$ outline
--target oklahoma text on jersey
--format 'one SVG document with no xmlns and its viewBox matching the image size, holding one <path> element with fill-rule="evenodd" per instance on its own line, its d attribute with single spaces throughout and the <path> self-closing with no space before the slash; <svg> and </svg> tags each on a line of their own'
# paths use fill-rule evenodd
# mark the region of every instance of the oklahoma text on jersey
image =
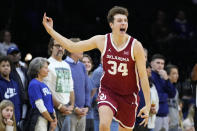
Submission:
<svg viewBox="0 0 197 131">
<path fill-rule="evenodd" d="M 113 59 L 117 60 L 129 62 L 129 59 L 127 58 L 116 56 L 111 55 L 107 55 L 107 58 L 110 59 L 115 60 Z"/>
</svg>

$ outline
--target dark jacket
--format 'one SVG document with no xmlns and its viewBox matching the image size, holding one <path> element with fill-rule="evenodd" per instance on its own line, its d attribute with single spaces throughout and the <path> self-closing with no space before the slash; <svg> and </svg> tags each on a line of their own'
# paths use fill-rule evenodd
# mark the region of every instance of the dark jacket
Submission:
<svg viewBox="0 0 197 131">
<path fill-rule="evenodd" d="M 39 116 L 41 115 L 37 108 L 32 108 L 28 111 L 27 120 L 27 121 L 24 126 L 24 131 L 34 131 L 35 129 L 36 124 Z"/>
<path fill-rule="evenodd" d="M 152 74 L 151 79 L 152 79 L 154 84 L 155 84 L 158 94 L 159 98 L 159 109 L 157 115 L 158 116 L 163 117 L 167 116 L 169 111 L 168 106 L 168 98 L 172 98 L 176 95 L 176 91 L 174 86 L 173 85 L 169 80 L 165 80 L 161 78 L 159 74 L 154 71 L 152 71 Z"/>
<path fill-rule="evenodd" d="M 23 73 L 25 77 L 25 84 L 23 85 L 22 81 L 18 73 L 19 72 L 17 72 L 15 67 L 12 67 L 12 70 L 10 74 L 10 77 L 18 83 L 20 91 L 20 97 L 23 103 L 21 104 L 29 104 L 28 91 L 29 78 L 27 74 L 27 69 L 25 67 L 21 66 L 21 70 Z"/>
</svg>

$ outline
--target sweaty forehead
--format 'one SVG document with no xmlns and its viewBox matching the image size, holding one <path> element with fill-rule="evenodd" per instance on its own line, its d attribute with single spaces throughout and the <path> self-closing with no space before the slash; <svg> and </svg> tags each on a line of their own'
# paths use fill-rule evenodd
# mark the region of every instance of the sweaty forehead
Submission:
<svg viewBox="0 0 197 131">
<path fill-rule="evenodd" d="M 116 14 L 115 16 L 114 14 L 114 19 L 127 19 L 127 16 L 122 14 Z"/>
</svg>

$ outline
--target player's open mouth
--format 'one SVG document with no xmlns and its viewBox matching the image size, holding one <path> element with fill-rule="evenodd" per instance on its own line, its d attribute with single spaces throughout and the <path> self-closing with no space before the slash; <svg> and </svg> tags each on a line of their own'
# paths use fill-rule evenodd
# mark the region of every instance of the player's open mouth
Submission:
<svg viewBox="0 0 197 131">
<path fill-rule="evenodd" d="M 124 30 L 126 29 L 122 28 L 119 30 L 123 33 L 126 31 Z"/>
</svg>

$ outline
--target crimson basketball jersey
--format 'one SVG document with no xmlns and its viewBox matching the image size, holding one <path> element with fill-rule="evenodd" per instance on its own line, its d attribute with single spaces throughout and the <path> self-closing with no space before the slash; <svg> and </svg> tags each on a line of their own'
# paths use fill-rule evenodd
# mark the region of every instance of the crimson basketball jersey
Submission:
<svg viewBox="0 0 197 131">
<path fill-rule="evenodd" d="M 112 40 L 112 35 L 111 33 L 105 35 L 106 39 L 105 42 L 105 46 L 103 51 L 102 56 L 103 65 L 104 73 L 101 80 L 101 89 L 104 88 L 105 88 L 109 89 L 118 94 L 123 95 L 130 95 L 134 93 L 137 94 L 139 90 L 138 86 L 139 79 L 138 81 L 138 76 L 136 67 L 133 54 L 133 49 L 135 41 L 135 39 L 133 37 L 129 36 L 129 37 L 125 45 L 125 46 L 118 50 Z"/>
</svg>

